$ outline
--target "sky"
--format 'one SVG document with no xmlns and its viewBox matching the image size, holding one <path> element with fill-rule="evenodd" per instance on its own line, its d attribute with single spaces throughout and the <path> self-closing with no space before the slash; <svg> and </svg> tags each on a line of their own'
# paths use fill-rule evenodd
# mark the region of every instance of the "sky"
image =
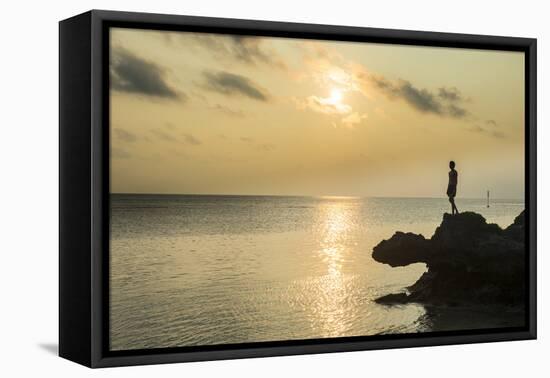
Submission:
<svg viewBox="0 0 550 378">
<path fill-rule="evenodd" d="M 124 193 L 355 196 L 396 197 L 445 197 L 449 161 L 454 159 L 458 172 L 457 198 L 483 198 L 489 189 L 493 198 L 524 199 L 524 54 L 515 52 L 229 35 L 111 28 L 110 68 L 111 192 Z"/>
</svg>

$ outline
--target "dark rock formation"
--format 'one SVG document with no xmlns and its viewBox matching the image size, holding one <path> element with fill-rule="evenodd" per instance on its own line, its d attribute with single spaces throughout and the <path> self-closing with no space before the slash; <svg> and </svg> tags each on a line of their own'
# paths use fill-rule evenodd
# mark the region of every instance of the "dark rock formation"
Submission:
<svg viewBox="0 0 550 378">
<path fill-rule="evenodd" d="M 504 230 L 495 224 L 487 224 L 486 220 L 478 213 L 466 212 L 456 215 L 444 214 L 442 222 L 431 239 L 426 239 L 421 235 L 409 233 L 397 232 L 388 240 L 384 240 L 373 249 L 373 257 L 376 261 L 396 267 L 417 263 L 425 263 L 428 269 L 415 284 L 407 288 L 409 293 L 391 294 L 378 299 L 379 303 L 391 304 L 415 302 L 436 305 L 501 305 L 513 307 L 523 306 L 525 293 L 525 236 L 524 211 L 515 219 L 514 223 Z"/>
</svg>

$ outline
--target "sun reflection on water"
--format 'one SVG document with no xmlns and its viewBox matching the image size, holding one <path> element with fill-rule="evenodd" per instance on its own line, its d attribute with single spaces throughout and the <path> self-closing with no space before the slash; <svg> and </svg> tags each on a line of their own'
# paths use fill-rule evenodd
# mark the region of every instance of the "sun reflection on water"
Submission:
<svg viewBox="0 0 550 378">
<path fill-rule="evenodd" d="M 351 281 L 353 277 L 346 276 L 343 271 L 343 265 L 349 253 L 350 237 L 356 216 L 357 208 L 356 204 L 351 199 L 339 199 L 325 202 L 320 209 L 321 225 L 321 236 L 319 254 L 326 267 L 326 274 L 321 277 L 318 282 L 318 299 L 315 303 L 314 314 L 314 321 L 322 333 L 328 337 L 342 335 L 350 327 L 349 320 L 354 318 L 352 313 L 356 311 L 356 307 L 350 299 Z"/>
</svg>

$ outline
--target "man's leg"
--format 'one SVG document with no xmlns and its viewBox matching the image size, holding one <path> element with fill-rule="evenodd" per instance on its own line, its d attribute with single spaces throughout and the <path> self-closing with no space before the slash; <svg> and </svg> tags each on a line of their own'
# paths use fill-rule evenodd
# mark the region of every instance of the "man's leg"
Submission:
<svg viewBox="0 0 550 378">
<path fill-rule="evenodd" d="M 451 198 L 450 196 L 450 201 L 452 205 L 452 211 L 453 215 L 459 213 L 454 200 L 454 196 L 452 196 Z"/>
</svg>

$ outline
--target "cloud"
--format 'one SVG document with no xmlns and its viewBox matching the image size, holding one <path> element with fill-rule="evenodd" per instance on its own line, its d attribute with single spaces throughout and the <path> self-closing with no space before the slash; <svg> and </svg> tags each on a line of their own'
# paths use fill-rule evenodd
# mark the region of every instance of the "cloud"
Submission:
<svg viewBox="0 0 550 378">
<path fill-rule="evenodd" d="M 241 110 L 234 110 L 220 104 L 216 104 L 211 108 L 218 111 L 226 115 L 233 117 L 241 118 L 245 116 L 244 112 Z"/>
<path fill-rule="evenodd" d="M 123 159 L 130 158 L 131 156 L 126 150 L 114 147 L 111 147 L 111 149 L 110 154 L 111 158 L 116 158 Z"/>
<path fill-rule="evenodd" d="M 352 128 L 361 123 L 362 120 L 367 118 L 367 114 L 360 114 L 356 112 L 354 112 L 341 119 L 341 121 L 343 125 L 349 128 Z"/>
<path fill-rule="evenodd" d="M 136 135 L 123 129 L 118 128 L 114 128 L 113 131 L 114 135 L 120 140 L 127 142 L 134 142 L 138 139 Z"/>
<path fill-rule="evenodd" d="M 303 99 L 297 98 L 292 98 L 298 109 L 303 110 L 310 110 L 330 116 L 334 120 L 330 123 L 335 127 L 343 126 L 352 130 L 357 125 L 361 123 L 363 119 L 367 119 L 367 114 L 364 113 L 354 112 L 352 106 L 349 105 L 342 102 L 341 92 L 334 92 L 330 97 L 324 98 L 313 95 Z M 341 119 L 338 122 L 336 119 L 337 117 Z"/>
<path fill-rule="evenodd" d="M 385 94 L 390 98 L 397 98 L 403 100 L 416 110 L 423 113 L 429 113 L 444 117 L 460 119 L 464 118 L 469 115 L 468 111 L 461 106 L 462 96 L 460 92 L 455 88 L 440 88 L 437 94 L 434 93 L 427 89 L 422 89 L 415 86 L 409 81 L 401 79 L 395 81 L 391 81 L 380 75 L 370 75 L 369 77 L 374 86 Z"/>
<path fill-rule="evenodd" d="M 161 129 L 153 129 L 149 131 L 159 139 L 165 141 L 171 142 L 175 142 L 177 140 L 175 136 Z"/>
<path fill-rule="evenodd" d="M 441 114 L 441 104 L 435 100 L 434 96 L 426 89 L 419 89 L 413 86 L 410 82 L 406 81 L 401 81 L 401 84 L 397 87 L 391 90 L 398 95 L 403 97 L 405 101 L 417 109 L 423 112 L 432 112 L 437 114 Z"/>
<path fill-rule="evenodd" d="M 258 146 L 258 147 L 260 150 L 268 152 L 274 150 L 276 146 L 270 143 L 264 143 L 259 145 Z"/>
<path fill-rule="evenodd" d="M 373 75 L 372 74 L 371 79 L 375 86 L 390 97 L 401 98 L 405 100 L 409 105 L 422 112 L 429 112 L 439 114 L 441 113 L 441 106 L 439 102 L 437 102 L 434 95 L 425 89 L 420 90 L 413 86 L 409 81 L 403 80 L 399 80 L 395 83 L 381 76 Z"/>
<path fill-rule="evenodd" d="M 189 144 L 192 145 L 200 145 L 203 143 L 191 134 L 184 134 L 184 141 Z"/>
<path fill-rule="evenodd" d="M 271 63 L 269 55 L 261 49 L 260 44 L 262 40 L 256 37 L 251 37 L 234 35 L 229 37 L 231 42 L 231 49 L 234 56 L 238 59 L 245 62 L 249 63 L 253 63 L 257 61 L 267 63 Z"/>
<path fill-rule="evenodd" d="M 165 70 L 154 63 L 142 59 L 125 49 L 121 48 L 116 48 L 113 52 L 110 64 L 110 70 L 111 88 L 118 91 L 134 94 L 164 98 L 184 98 L 183 94 L 179 93 L 168 84 L 165 78 Z"/>
<path fill-rule="evenodd" d="M 448 115 L 453 118 L 461 119 L 467 117 L 468 115 L 469 114 L 467 110 L 462 107 L 458 106 L 454 104 L 448 104 L 447 107 Z"/>
<path fill-rule="evenodd" d="M 469 128 L 469 131 L 475 132 L 487 135 L 495 138 L 502 139 L 506 138 L 506 134 L 502 132 L 491 127 L 491 128 L 484 127 L 477 124 L 476 124 Z"/>
<path fill-rule="evenodd" d="M 264 64 L 282 69 L 287 69 L 286 65 L 282 59 L 275 52 L 267 50 L 264 46 L 265 38 L 250 36 L 235 35 L 225 36 L 197 33 L 191 35 L 198 42 L 200 46 L 214 52 L 215 55 L 219 58 L 227 57 L 246 64 L 253 65 Z"/>
<path fill-rule="evenodd" d="M 274 144 L 270 143 L 265 143 L 257 142 L 254 138 L 243 136 L 242 136 L 238 139 L 242 142 L 245 143 L 249 146 L 260 151 L 267 152 L 274 150 L 276 146 Z M 223 139 L 227 139 L 225 136 Z"/>
<path fill-rule="evenodd" d="M 454 102 L 462 101 L 462 96 L 460 92 L 456 87 L 448 88 L 444 87 L 440 87 L 438 91 L 438 96 L 442 99 Z"/>
<path fill-rule="evenodd" d="M 476 132 L 488 135 L 497 138 L 502 139 L 507 137 L 506 133 L 502 132 L 503 131 L 498 130 L 498 125 L 496 121 L 491 119 L 485 121 L 484 125 L 482 126 L 478 124 L 473 125 L 469 130 L 473 132 Z"/>
<path fill-rule="evenodd" d="M 150 132 L 156 136 L 160 140 L 168 142 L 172 142 L 185 143 L 189 145 L 196 146 L 201 145 L 202 141 L 197 138 L 193 135 L 188 133 L 180 134 L 183 136 L 183 140 L 179 138 L 171 132 L 176 129 L 176 126 L 170 123 L 166 123 L 163 128 L 150 129 Z"/>
<path fill-rule="evenodd" d="M 241 95 L 259 101 L 268 101 L 268 97 L 267 92 L 254 83 L 249 79 L 243 76 L 223 71 L 213 73 L 211 72 L 204 72 L 203 75 L 206 80 L 206 88 L 213 91 L 226 95 Z"/>
<path fill-rule="evenodd" d="M 300 110 L 309 109 L 321 113 L 330 115 L 341 114 L 346 114 L 351 112 L 352 110 L 351 106 L 334 100 L 330 98 L 324 98 L 312 95 L 304 99 L 293 98 L 296 105 Z"/>
</svg>

